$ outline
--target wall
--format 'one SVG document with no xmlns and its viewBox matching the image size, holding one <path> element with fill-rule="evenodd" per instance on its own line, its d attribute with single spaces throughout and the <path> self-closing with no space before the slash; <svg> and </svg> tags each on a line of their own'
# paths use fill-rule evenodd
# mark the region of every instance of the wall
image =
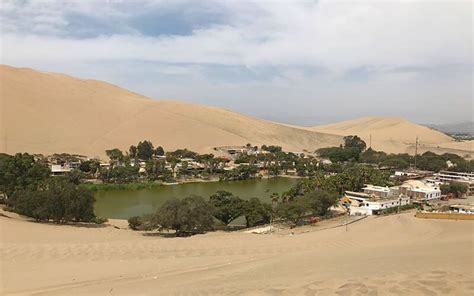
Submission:
<svg viewBox="0 0 474 296">
<path fill-rule="evenodd" d="M 415 216 L 418 218 L 433 219 L 439 219 L 460 220 L 474 220 L 474 215 L 472 214 L 466 214 L 446 213 L 433 213 L 417 212 Z"/>
</svg>

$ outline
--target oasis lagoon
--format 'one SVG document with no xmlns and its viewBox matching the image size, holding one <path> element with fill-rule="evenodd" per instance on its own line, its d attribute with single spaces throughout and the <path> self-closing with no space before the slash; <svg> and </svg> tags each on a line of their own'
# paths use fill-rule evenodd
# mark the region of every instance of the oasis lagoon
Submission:
<svg viewBox="0 0 474 296">
<path fill-rule="evenodd" d="M 258 198 L 263 202 L 271 203 L 270 197 L 272 193 L 276 193 L 280 194 L 289 189 L 298 182 L 298 179 L 292 178 L 278 177 L 269 179 L 258 179 L 238 181 L 208 182 L 189 183 L 173 185 L 164 185 L 155 187 L 151 189 L 129 190 L 100 190 L 95 193 L 95 212 L 97 216 L 115 219 L 127 219 L 133 216 L 139 216 L 152 213 L 167 200 L 171 198 L 183 198 L 193 194 L 202 196 L 207 199 L 211 195 L 220 190 L 228 191 L 244 199 L 249 199 L 254 197 Z"/>
</svg>

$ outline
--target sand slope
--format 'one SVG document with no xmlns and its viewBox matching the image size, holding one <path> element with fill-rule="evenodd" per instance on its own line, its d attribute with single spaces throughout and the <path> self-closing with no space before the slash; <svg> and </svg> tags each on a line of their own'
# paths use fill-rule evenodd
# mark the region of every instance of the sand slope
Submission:
<svg viewBox="0 0 474 296">
<path fill-rule="evenodd" d="M 5 295 L 472 295 L 474 291 L 473 221 L 451 221 L 416 219 L 411 212 L 397 216 L 371 217 L 350 225 L 347 230 L 343 227 L 293 235 L 283 234 L 263 235 L 240 233 L 212 233 L 186 238 L 162 238 L 110 227 L 97 228 L 45 225 L 0 216 L 0 294 Z"/>
<path fill-rule="evenodd" d="M 350 135 L 358 135 L 369 145 L 371 135 L 372 137 L 372 148 L 392 153 L 406 153 L 414 154 L 416 137 L 418 137 L 419 145 L 419 152 L 430 150 L 438 153 L 451 152 L 461 154 L 469 154 L 473 152 L 473 148 L 472 143 L 467 142 L 461 143 L 456 142 L 450 137 L 438 131 L 425 126 L 412 123 L 402 118 L 392 117 L 364 117 L 356 119 L 327 125 L 316 126 L 309 129 L 320 132 L 343 136 Z"/>
<path fill-rule="evenodd" d="M 105 157 L 105 149 L 118 148 L 126 151 L 130 145 L 146 139 L 169 150 L 180 148 L 186 148 L 201 152 L 212 152 L 213 147 L 229 145 L 244 145 L 249 142 L 255 145 L 270 144 L 279 145 L 290 151 L 314 150 L 323 147 L 338 146 L 342 141 L 342 136 L 356 134 L 368 142 L 372 133 L 372 147 L 378 150 L 399 153 L 405 152 L 414 153 L 414 143 L 417 135 L 420 141 L 419 151 L 450 152 L 461 154 L 472 154 L 474 150 L 472 143 L 457 143 L 451 138 L 435 130 L 397 118 L 369 117 L 328 125 L 309 128 L 276 123 L 244 115 L 218 108 L 167 100 L 154 100 L 107 83 L 93 80 L 84 80 L 61 74 L 42 72 L 25 68 L 17 68 L 0 65 L 0 152 L 11 153 L 24 152 L 50 154 L 63 152 Z"/>
<path fill-rule="evenodd" d="M 91 156 L 103 156 L 105 149 L 115 148 L 126 149 L 131 145 L 148 138 L 156 145 L 162 145 L 166 149 L 188 148 L 200 152 L 206 152 L 217 146 L 255 144 L 276 144 L 293 151 L 305 149 L 313 150 L 320 147 L 340 144 L 341 137 L 285 126 L 232 112 L 222 109 L 172 101 L 163 101 L 153 100 L 107 83 L 91 80 L 83 80 L 60 74 L 39 72 L 31 69 L 0 66 L 0 95 L 2 110 L 0 142 L 0 152 L 12 153 L 23 151 L 48 154 L 58 152 L 76 153 Z"/>
</svg>

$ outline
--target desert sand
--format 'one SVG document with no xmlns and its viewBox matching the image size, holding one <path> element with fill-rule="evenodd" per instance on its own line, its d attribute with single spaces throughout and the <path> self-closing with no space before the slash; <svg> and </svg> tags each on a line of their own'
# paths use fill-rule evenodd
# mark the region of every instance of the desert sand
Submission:
<svg viewBox="0 0 474 296">
<path fill-rule="evenodd" d="M 342 143 L 342 135 L 357 134 L 368 142 L 372 133 L 372 147 L 387 152 L 414 153 L 416 135 L 420 138 L 419 152 L 430 150 L 440 153 L 451 152 L 463 155 L 473 153 L 473 144 L 457 143 L 451 138 L 440 132 L 398 118 L 366 118 L 323 126 L 309 128 L 276 123 L 214 107 L 210 107 L 176 101 L 151 99 L 107 83 L 94 80 L 84 80 L 61 74 L 44 72 L 26 68 L 16 68 L 0 64 L 0 152 L 12 154 L 18 152 L 41 153 L 41 154 L 66 153 L 105 158 L 105 150 L 113 148 L 128 150 L 129 146 L 146 139 L 169 150 L 180 148 L 186 148 L 203 153 L 213 152 L 213 147 L 232 145 L 244 145 L 248 143 L 256 145 L 269 144 L 282 146 L 285 150 L 292 151 L 314 150 L 323 147 L 337 146 Z"/>
<path fill-rule="evenodd" d="M 175 101 L 150 99 L 104 82 L 80 79 L 60 74 L 42 72 L 30 69 L 0 66 L 0 99 L 3 106 L 0 133 L 0 152 L 12 153 L 19 152 L 41 153 L 46 154 L 67 152 L 91 156 L 105 156 L 105 149 L 117 148 L 128 150 L 129 146 L 147 139 L 169 150 L 180 148 L 186 148 L 200 152 L 211 152 L 213 147 L 251 143 L 256 145 L 271 144 L 279 145 L 290 151 L 301 151 L 306 148 L 312 150 L 322 147 L 341 144 L 341 136 L 329 135 L 282 125 L 218 108 Z"/>
<path fill-rule="evenodd" d="M 474 153 L 474 147 L 472 141 L 462 142 L 457 142 L 447 135 L 431 128 L 424 126 L 415 124 L 399 117 L 364 117 L 356 119 L 345 121 L 327 125 L 316 126 L 309 129 L 316 131 L 337 135 L 345 136 L 350 135 L 359 135 L 367 144 L 371 143 L 372 149 L 384 151 L 388 153 L 407 153 L 414 154 L 416 138 L 418 137 L 418 151 L 421 153 L 425 151 L 432 151 L 438 153 L 443 153 L 448 152 L 463 155 L 462 151 L 466 154 L 470 154 Z"/>
<path fill-rule="evenodd" d="M 415 218 L 413 212 L 383 217 L 370 217 L 349 225 L 348 229 L 341 227 L 291 235 L 287 233 L 262 235 L 257 234 L 216 232 L 185 238 L 164 238 L 112 227 L 92 228 L 38 224 L 17 218 L 15 214 L 3 212 L 13 218 L 0 217 L 0 257 L 1 261 L 0 294 L 5 295 L 377 295 L 472 295 L 474 291 L 473 222 L 469 221 L 427 220 Z"/>
</svg>

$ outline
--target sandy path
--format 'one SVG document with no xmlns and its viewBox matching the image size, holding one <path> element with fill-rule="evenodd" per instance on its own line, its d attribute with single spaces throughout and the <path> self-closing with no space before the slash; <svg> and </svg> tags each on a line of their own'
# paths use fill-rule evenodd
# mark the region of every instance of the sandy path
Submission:
<svg viewBox="0 0 474 296">
<path fill-rule="evenodd" d="M 346 233 L 344 227 L 294 235 L 260 235 L 240 233 L 213 233 L 186 238 L 166 239 L 108 227 L 91 229 L 68 226 L 45 225 L 0 217 L 1 292 L 8 295 L 32 294 L 37 295 L 200 295 L 366 295 L 468 295 L 474 293 L 473 221 L 441 221 L 416 219 L 411 212 L 401 215 L 366 219 L 351 225 Z"/>
</svg>

